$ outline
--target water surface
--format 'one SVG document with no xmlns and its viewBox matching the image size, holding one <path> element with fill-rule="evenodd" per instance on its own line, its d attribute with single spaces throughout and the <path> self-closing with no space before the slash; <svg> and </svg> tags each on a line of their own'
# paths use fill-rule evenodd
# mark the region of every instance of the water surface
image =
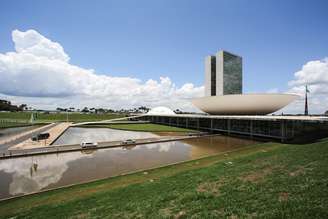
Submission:
<svg viewBox="0 0 328 219">
<path fill-rule="evenodd" d="M 106 128 L 86 128 L 72 127 L 65 131 L 53 144 L 53 145 L 62 144 L 79 144 L 82 142 L 94 142 L 113 141 L 131 139 L 136 139 L 147 138 L 158 137 L 158 135 L 148 132 L 125 131 Z"/>
<path fill-rule="evenodd" d="M 36 128 L 40 127 L 40 125 L 34 125 L 32 126 L 28 126 L 16 127 L 0 129 L 0 140 L 1 140 L 10 136 L 18 134 L 22 132 L 28 131 Z"/>
<path fill-rule="evenodd" d="M 188 160 L 232 150 L 247 145 L 254 144 L 255 141 L 223 136 L 217 136 L 215 137 L 206 137 L 181 141 L 139 145 L 132 147 L 125 147 L 111 148 L 99 150 L 93 150 L 81 152 L 76 152 L 25 157 L 4 160 L 0 160 L 0 198 L 3 198 L 35 192 L 46 189 L 103 178 L 113 176 L 143 169 L 151 168 L 169 164 Z"/>
</svg>

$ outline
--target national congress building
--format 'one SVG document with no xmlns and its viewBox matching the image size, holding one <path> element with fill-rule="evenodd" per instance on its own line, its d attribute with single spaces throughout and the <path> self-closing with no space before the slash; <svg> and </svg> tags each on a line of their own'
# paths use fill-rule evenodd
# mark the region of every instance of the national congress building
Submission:
<svg viewBox="0 0 328 219">
<path fill-rule="evenodd" d="M 222 51 L 217 52 L 215 56 L 211 55 L 205 58 L 205 97 L 193 99 L 193 104 L 201 110 L 209 114 L 220 115 L 265 115 L 276 111 L 287 105 L 298 97 L 297 95 L 287 94 L 280 94 L 276 93 L 270 94 L 266 93 L 258 94 L 243 94 L 243 74 L 242 57 L 239 56 L 226 51 L 220 50 Z"/>
</svg>

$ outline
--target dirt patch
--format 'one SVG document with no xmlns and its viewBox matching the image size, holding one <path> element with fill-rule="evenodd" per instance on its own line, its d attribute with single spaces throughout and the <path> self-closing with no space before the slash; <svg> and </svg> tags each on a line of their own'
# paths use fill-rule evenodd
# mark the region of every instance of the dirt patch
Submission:
<svg viewBox="0 0 328 219">
<path fill-rule="evenodd" d="M 299 175 L 303 175 L 305 172 L 304 167 L 303 169 L 302 167 L 298 169 L 289 173 L 290 176 L 294 177 Z"/>
<path fill-rule="evenodd" d="M 73 217 L 72 218 L 80 219 L 89 218 L 90 218 L 90 217 L 89 213 L 82 213 L 77 215 Z"/>
<path fill-rule="evenodd" d="M 175 218 L 173 219 L 179 219 L 186 215 L 186 212 L 185 211 L 181 211 L 173 217 Z"/>
<path fill-rule="evenodd" d="M 272 163 L 277 161 L 279 158 L 279 156 L 275 155 L 273 155 L 269 157 L 265 156 L 264 157 L 258 158 L 252 161 L 253 165 L 256 166 L 266 166 L 272 164 Z M 270 151 L 270 149 L 266 150 L 268 149 L 263 149 L 259 151 L 262 153 L 266 153 Z"/>
<path fill-rule="evenodd" d="M 220 194 L 220 189 L 224 184 L 222 180 L 218 181 L 210 182 L 206 182 L 202 183 L 197 187 L 197 192 L 203 193 L 207 193 L 211 194 L 215 196 L 219 196 Z"/>
<path fill-rule="evenodd" d="M 166 217 L 170 217 L 172 215 L 172 211 L 171 207 L 167 207 L 169 208 L 160 209 L 159 211 L 159 215 Z"/>
<path fill-rule="evenodd" d="M 281 202 L 287 201 L 289 196 L 289 193 L 285 192 L 281 192 L 280 194 L 279 192 L 279 196 L 278 200 Z"/>
<path fill-rule="evenodd" d="M 176 207 L 175 200 L 171 200 L 166 208 L 159 209 L 159 215 L 162 216 L 172 218 L 172 217 L 174 214 L 174 208 Z"/>
<path fill-rule="evenodd" d="M 269 167 L 265 167 L 267 168 L 264 168 L 255 172 L 251 172 L 251 173 L 240 177 L 238 178 L 245 182 L 251 182 L 256 183 L 261 181 L 268 175 L 272 173 L 272 169 L 274 168 Z"/>
<path fill-rule="evenodd" d="M 309 164 L 305 166 L 298 166 L 298 168 L 296 170 L 289 172 L 289 175 L 293 177 L 301 175 L 303 175 L 307 172 L 305 171 L 310 171 L 314 169 L 308 166 L 312 165 L 310 164 Z"/>
<path fill-rule="evenodd" d="M 167 208 L 161 209 L 160 208 L 159 213 L 160 215 L 166 217 L 177 219 L 181 218 L 185 216 L 186 216 L 186 212 L 184 211 L 180 211 L 174 215 L 173 209 L 170 207 Z"/>
<path fill-rule="evenodd" d="M 120 213 L 113 215 L 114 216 L 109 218 L 145 218 L 145 216 L 139 213 L 133 212 L 120 212 Z"/>
</svg>

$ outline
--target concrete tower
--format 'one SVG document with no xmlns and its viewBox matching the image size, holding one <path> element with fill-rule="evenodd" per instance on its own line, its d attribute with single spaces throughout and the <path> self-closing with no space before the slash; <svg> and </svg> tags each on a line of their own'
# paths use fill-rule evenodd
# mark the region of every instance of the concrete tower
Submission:
<svg viewBox="0 0 328 219">
<path fill-rule="evenodd" d="M 228 52 L 222 50 L 222 51 L 217 52 L 216 56 L 207 56 L 205 59 L 205 96 L 215 96 L 233 94 L 242 94 L 242 59 L 241 57 Z"/>
</svg>

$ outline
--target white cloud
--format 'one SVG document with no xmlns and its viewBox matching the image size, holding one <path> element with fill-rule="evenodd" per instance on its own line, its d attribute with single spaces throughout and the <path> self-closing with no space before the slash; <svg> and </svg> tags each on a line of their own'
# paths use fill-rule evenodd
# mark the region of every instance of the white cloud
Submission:
<svg viewBox="0 0 328 219">
<path fill-rule="evenodd" d="M 328 108 L 328 58 L 325 58 L 321 60 L 310 61 L 303 65 L 302 69 L 294 74 L 294 80 L 290 81 L 288 84 L 290 88 L 288 92 L 297 94 L 303 97 L 294 103 L 287 107 L 287 111 L 301 113 L 303 112 L 304 108 L 305 85 L 307 85 L 310 92 L 308 95 L 309 107 L 309 113 L 324 113 Z"/>
<path fill-rule="evenodd" d="M 180 108 L 184 110 L 191 110 L 190 98 L 202 96 L 204 87 L 196 87 L 190 83 L 185 84 L 179 88 L 167 77 L 162 77 L 158 80 L 149 79 L 148 81 L 144 82 L 137 78 L 121 77 L 115 77 L 102 74 L 97 74 L 93 69 L 87 69 L 74 65 L 69 62 L 70 58 L 65 52 L 61 45 L 46 38 L 34 30 L 30 30 L 23 32 L 15 29 L 12 33 L 12 39 L 15 45 L 15 51 L 2 54 L 0 52 L 0 91 L 2 97 L 6 97 L 16 102 L 31 104 L 32 106 L 44 108 L 53 108 L 57 106 L 74 106 L 78 107 L 89 106 L 116 108 L 125 108 L 143 105 L 150 106 L 148 107 L 163 105 L 173 108 Z"/>
<path fill-rule="evenodd" d="M 54 59 L 61 60 L 67 62 L 69 61 L 69 56 L 65 53 L 63 48 L 60 44 L 56 42 L 52 42 L 52 41 L 46 38 L 34 30 L 29 30 L 25 32 L 22 32 L 18 30 L 14 30 L 12 33 L 12 39 L 15 45 L 15 48 L 18 53 L 25 53 L 34 55 L 40 57 L 45 57 L 49 59 Z"/>
<path fill-rule="evenodd" d="M 302 69 L 294 74 L 295 77 L 296 78 L 288 83 L 291 86 L 303 86 L 307 84 L 310 85 L 324 85 L 328 83 L 328 58 L 326 58 L 322 60 L 310 61 L 303 65 Z"/>
</svg>

